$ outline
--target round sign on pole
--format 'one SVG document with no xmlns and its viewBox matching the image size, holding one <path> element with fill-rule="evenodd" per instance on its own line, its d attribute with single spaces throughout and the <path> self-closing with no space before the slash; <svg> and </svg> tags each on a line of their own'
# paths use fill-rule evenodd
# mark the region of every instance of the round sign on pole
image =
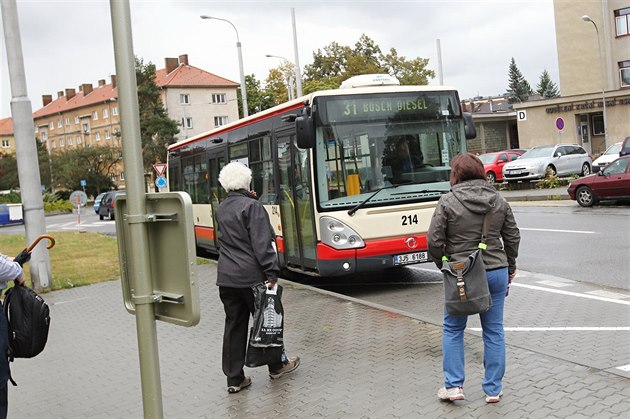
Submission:
<svg viewBox="0 0 630 419">
<path fill-rule="evenodd" d="M 71 203 L 74 208 L 78 208 L 86 205 L 87 201 L 87 196 L 85 192 L 81 191 L 73 191 L 70 195 L 69 199 Z"/>
<path fill-rule="evenodd" d="M 558 130 L 563 130 L 564 128 L 564 120 L 562 118 L 558 117 L 556 120 L 556 126 Z"/>
<path fill-rule="evenodd" d="M 156 187 L 161 188 L 163 188 L 167 186 L 167 182 L 165 177 L 161 176 L 160 176 L 156 178 L 155 183 Z"/>
</svg>

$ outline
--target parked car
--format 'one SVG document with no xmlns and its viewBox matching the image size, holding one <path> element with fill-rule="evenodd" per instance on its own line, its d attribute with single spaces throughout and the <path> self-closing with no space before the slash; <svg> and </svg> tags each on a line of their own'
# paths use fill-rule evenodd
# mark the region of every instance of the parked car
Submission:
<svg viewBox="0 0 630 419">
<path fill-rule="evenodd" d="M 105 196 L 106 192 L 105 192 L 98 194 L 94 201 L 94 203 L 93 207 L 96 214 L 100 213 L 99 212 L 99 209 L 102 198 Z"/>
<path fill-rule="evenodd" d="M 620 152 L 620 156 L 624 156 L 630 154 L 630 136 L 627 136 L 622 142 L 622 146 Z"/>
<path fill-rule="evenodd" d="M 114 209 L 115 207 L 115 199 L 119 196 L 125 193 L 127 191 L 121 190 L 115 191 L 109 191 L 105 194 L 100 203 L 98 215 L 100 220 L 103 220 L 106 216 L 111 220 L 115 219 Z"/>
<path fill-rule="evenodd" d="M 621 145 L 623 144 L 620 142 L 615 144 L 614 144 L 607 149 L 602 155 L 593 161 L 592 169 L 593 167 L 593 173 L 595 173 L 602 169 L 611 162 L 615 160 L 620 157 Z"/>
<path fill-rule="evenodd" d="M 509 162 L 517 159 L 523 153 L 511 150 L 496 152 L 486 153 L 479 156 L 479 159 L 483 162 L 487 180 L 492 184 L 496 182 L 502 182 L 503 178 L 502 171 L 504 165 Z"/>
<path fill-rule="evenodd" d="M 583 176 L 591 174 L 592 160 L 588 154 L 581 146 L 573 144 L 559 144 L 555 145 L 550 145 L 533 147 L 514 161 L 507 163 L 503 166 L 503 179 L 509 182 L 521 180 L 528 180 L 539 179 L 551 176 L 566 176 L 576 174 Z"/>
<path fill-rule="evenodd" d="M 619 158 L 608 165 L 596 174 L 584 177 L 570 183 L 568 187 L 568 191 L 570 198 L 576 200 L 578 204 L 584 207 L 589 207 L 597 203 L 602 200 L 630 198 L 630 154 Z"/>
</svg>

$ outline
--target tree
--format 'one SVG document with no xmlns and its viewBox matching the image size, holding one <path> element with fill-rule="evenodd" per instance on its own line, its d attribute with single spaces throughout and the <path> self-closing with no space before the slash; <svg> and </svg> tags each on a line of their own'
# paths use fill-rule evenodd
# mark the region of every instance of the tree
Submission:
<svg viewBox="0 0 630 419">
<path fill-rule="evenodd" d="M 156 66 L 150 62 L 146 64 L 142 60 L 136 57 L 135 66 L 139 107 L 140 129 L 144 170 L 146 174 L 151 172 L 153 164 L 157 163 L 166 162 L 167 147 L 175 142 L 175 136 L 179 131 L 179 123 L 169 118 L 163 105 L 158 87 L 155 82 Z"/>
<path fill-rule="evenodd" d="M 270 96 L 266 90 L 261 88 L 261 82 L 257 80 L 254 74 L 245 76 L 245 84 L 247 93 L 248 111 L 249 115 L 251 115 L 276 105 L 274 99 Z M 239 116 L 242 117 L 242 102 L 240 94 L 240 89 L 238 89 L 238 102 Z"/>
<path fill-rule="evenodd" d="M 322 89 L 338 88 L 342 81 L 352 76 L 364 74 L 385 73 L 398 78 L 401 84 L 408 85 L 414 84 L 419 85 L 427 85 L 430 78 L 436 77 L 434 71 L 427 69 L 428 59 L 418 57 L 412 60 L 408 60 L 403 56 L 399 56 L 395 48 L 391 48 L 388 54 L 383 54 L 380 47 L 367 35 L 363 34 L 353 48 L 346 46 L 342 46 L 335 42 L 313 53 L 313 63 L 304 67 L 304 92 L 308 93 Z"/>
<path fill-rule="evenodd" d="M 103 191 L 111 189 L 114 185 L 110 176 L 116 172 L 122 160 L 118 149 L 112 146 L 104 145 L 105 146 L 68 148 L 60 152 L 53 154 L 53 169 L 56 185 L 67 190 L 78 190 L 82 189 L 80 182 L 82 179 L 86 180 L 86 193 L 94 196 Z"/>
<path fill-rule="evenodd" d="M 513 101 L 525 102 L 532 93 L 532 90 L 528 82 L 527 82 L 517 66 L 514 58 L 512 56 L 509 68 L 509 83 L 507 92 L 510 94 L 510 100 Z"/>
<path fill-rule="evenodd" d="M 551 79 L 549 74 L 545 68 L 541 74 L 539 82 L 537 86 L 536 93 L 545 98 L 552 98 L 560 96 L 559 90 L 556 85 Z"/>
<path fill-rule="evenodd" d="M 19 181 L 18 176 L 17 161 L 15 155 L 11 154 L 4 154 L 0 159 L 0 190 L 11 190 L 19 188 Z"/>
<path fill-rule="evenodd" d="M 16 156 L 13 154 L 4 154 L 0 156 L 0 190 L 8 190 L 20 188 Z M 36 143 L 41 183 L 50 189 L 51 185 L 51 178 L 49 154 L 43 143 L 36 139 Z"/>
</svg>

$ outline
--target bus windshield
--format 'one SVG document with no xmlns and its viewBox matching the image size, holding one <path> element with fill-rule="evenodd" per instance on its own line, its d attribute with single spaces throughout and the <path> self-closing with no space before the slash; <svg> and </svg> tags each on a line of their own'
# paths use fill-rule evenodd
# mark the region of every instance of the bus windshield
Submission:
<svg viewBox="0 0 630 419">
<path fill-rule="evenodd" d="M 317 178 L 316 184 L 319 207 L 324 210 L 350 208 L 363 201 L 376 191 L 383 189 L 364 206 L 375 206 L 408 201 L 437 200 L 443 191 L 449 191 L 450 161 L 455 155 L 466 151 L 464 127 L 456 93 L 452 91 L 411 92 L 317 97 L 314 101 L 316 128 L 316 147 L 314 151 Z"/>
</svg>

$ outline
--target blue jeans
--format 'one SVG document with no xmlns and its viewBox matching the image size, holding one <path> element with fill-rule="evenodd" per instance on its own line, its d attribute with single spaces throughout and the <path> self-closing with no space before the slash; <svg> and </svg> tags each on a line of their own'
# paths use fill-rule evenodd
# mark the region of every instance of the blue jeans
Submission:
<svg viewBox="0 0 630 419">
<path fill-rule="evenodd" d="M 502 379 L 504 375 L 506 362 L 505 345 L 505 337 L 503 325 L 503 315 L 505 296 L 508 284 L 508 268 L 503 268 L 486 271 L 490 292 L 492 296 L 492 307 L 487 311 L 480 314 L 484 347 L 484 355 L 483 359 L 485 371 L 482 387 L 486 395 L 495 396 L 499 394 L 502 388 Z M 467 321 L 467 316 L 453 316 L 444 311 L 442 347 L 443 357 L 443 368 L 446 388 L 463 387 L 465 376 L 464 345 L 464 333 Z"/>
</svg>

